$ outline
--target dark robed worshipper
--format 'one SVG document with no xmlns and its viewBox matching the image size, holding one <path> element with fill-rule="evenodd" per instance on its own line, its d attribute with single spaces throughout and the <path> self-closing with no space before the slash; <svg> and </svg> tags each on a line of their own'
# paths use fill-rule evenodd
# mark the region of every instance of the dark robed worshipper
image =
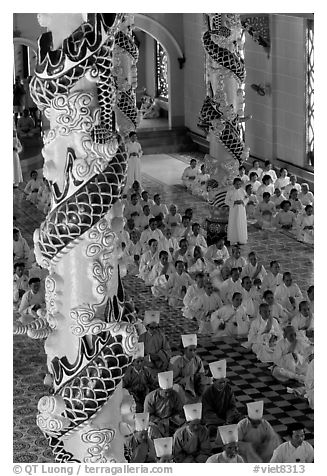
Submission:
<svg viewBox="0 0 327 476">
<path fill-rule="evenodd" d="M 144 343 L 142 342 L 138 344 L 138 349 L 134 356 L 134 360 L 128 368 L 123 379 L 123 387 L 127 389 L 134 398 L 136 405 L 136 411 L 141 412 L 143 411 L 145 396 L 158 386 L 157 378 L 154 377 L 150 370 L 146 365 L 144 361 Z"/>
<path fill-rule="evenodd" d="M 207 459 L 211 452 L 211 445 L 209 436 L 209 432 L 205 425 L 201 424 L 202 410 L 202 403 L 197 403 L 193 404 L 183 405 L 186 421 L 184 425 L 175 432 L 173 444 L 173 451 L 175 462 L 180 463 L 204 463 Z"/>
<path fill-rule="evenodd" d="M 274 430 L 267 420 L 263 419 L 263 411 L 264 401 L 254 401 L 256 402 L 247 403 L 248 416 L 240 421 L 238 424 L 239 451 L 245 462 L 252 463 L 269 462 L 275 449 L 279 446 L 281 440 L 278 434 Z"/>
<path fill-rule="evenodd" d="M 159 327 L 160 315 L 160 311 L 145 311 L 145 315 L 143 323 L 146 328 L 146 332 L 140 335 L 139 342 L 144 342 L 144 352 L 146 365 L 150 368 L 154 374 L 165 371 L 168 369 L 171 352 L 170 346 L 167 338 Z"/>
<path fill-rule="evenodd" d="M 211 383 L 211 378 L 206 377 L 204 373 L 204 366 L 200 357 L 196 354 L 197 340 L 197 334 L 188 334 L 181 336 L 184 349 L 184 355 L 173 358 L 170 365 L 170 369 L 173 371 L 174 379 L 174 384 L 173 388 L 177 391 L 183 403 L 193 403 L 199 400 L 207 384 Z"/>
<path fill-rule="evenodd" d="M 154 439 L 153 441 L 155 448 L 157 458 L 157 462 L 162 463 L 168 463 L 175 462 L 173 456 L 173 437 L 165 437 L 167 438 L 162 438 Z"/>
<path fill-rule="evenodd" d="M 135 413 L 135 430 L 133 434 L 128 438 L 125 444 L 125 455 L 129 463 L 156 463 L 156 455 L 154 446 L 153 441 L 149 438 L 148 434 L 149 420 L 149 413 Z"/>
<path fill-rule="evenodd" d="M 227 425 L 218 427 L 219 434 L 223 444 L 223 452 L 218 453 L 211 456 L 207 459 L 206 463 L 244 463 L 243 459 L 238 453 L 238 428 L 236 424 L 232 425 Z"/>
<path fill-rule="evenodd" d="M 153 391 L 146 396 L 144 404 L 144 411 L 150 413 L 149 435 L 152 439 L 170 436 L 172 436 L 177 428 L 178 428 L 184 423 L 182 403 L 177 393 L 173 389 L 173 371 L 158 373 L 159 388 Z"/>
<path fill-rule="evenodd" d="M 213 382 L 205 391 L 202 397 L 203 409 L 203 419 L 208 427 L 211 435 L 215 435 L 217 430 L 217 426 L 225 423 L 229 424 L 238 422 L 241 417 L 236 407 L 236 400 L 231 386 L 226 378 L 226 360 L 221 360 L 210 363 L 209 367 L 213 377 Z"/>
</svg>

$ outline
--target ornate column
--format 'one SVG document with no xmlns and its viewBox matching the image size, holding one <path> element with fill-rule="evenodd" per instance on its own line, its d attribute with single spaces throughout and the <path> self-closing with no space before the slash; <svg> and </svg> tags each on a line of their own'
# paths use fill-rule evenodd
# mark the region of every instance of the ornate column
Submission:
<svg viewBox="0 0 327 476">
<path fill-rule="evenodd" d="M 130 130 L 135 129 L 137 113 L 135 99 L 137 50 L 132 37 L 132 18 L 124 13 L 37 14 L 40 24 L 49 30 L 39 38 L 37 65 L 30 88 L 33 99 L 49 120 L 50 127 L 44 138 L 44 176 L 48 179 L 52 193 L 52 207 L 45 220 L 34 234 L 36 261 L 50 272 L 46 279 L 46 312 L 28 326 L 16 325 L 14 333 L 26 333 L 33 338 L 45 338 L 48 372 L 47 381 L 52 383 L 52 395 L 42 397 L 38 406 L 37 424 L 44 433 L 53 451 L 57 462 L 123 462 L 124 422 L 130 419 L 133 408 L 133 399 L 123 391 L 121 381 L 136 349 L 137 333 L 133 324 L 135 317 L 125 305 L 117 255 L 117 233 L 123 226 L 123 209 L 120 199 L 125 182 L 127 162 L 124 139 Z"/>
</svg>

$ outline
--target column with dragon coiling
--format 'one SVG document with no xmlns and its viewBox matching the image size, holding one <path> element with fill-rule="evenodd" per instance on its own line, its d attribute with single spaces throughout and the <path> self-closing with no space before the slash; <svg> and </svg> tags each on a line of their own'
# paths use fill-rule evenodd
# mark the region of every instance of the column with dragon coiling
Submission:
<svg viewBox="0 0 327 476">
<path fill-rule="evenodd" d="M 249 148 L 245 146 L 241 136 L 240 122 L 244 121 L 244 90 L 245 72 L 243 56 L 243 43 L 242 28 L 238 14 L 204 14 L 205 29 L 202 39 L 206 55 L 206 97 L 200 113 L 198 127 L 205 131 L 210 142 L 210 154 L 206 156 L 206 167 L 211 179 L 209 183 L 218 185 L 211 197 L 215 210 L 224 203 L 224 199 L 228 188 L 237 174 L 240 161 L 247 159 L 249 152 Z"/>
<path fill-rule="evenodd" d="M 137 335 L 134 323 L 135 317 L 125 306 L 117 253 L 117 233 L 123 226 L 123 208 L 120 199 L 126 176 L 127 160 L 123 138 L 136 126 L 137 113 L 134 90 L 136 86 L 135 71 L 138 53 L 132 37 L 132 20 L 128 14 L 78 14 L 38 14 L 38 21 L 49 30 L 40 37 L 35 75 L 30 86 L 33 99 L 49 121 L 50 127 L 44 136 L 44 175 L 49 182 L 52 193 L 51 210 L 34 234 L 36 261 L 49 272 L 46 281 L 46 313 L 27 326 L 16 324 L 14 332 L 45 339 L 48 372 L 47 381 L 52 387 L 52 394 L 41 398 L 38 405 L 37 423 L 47 438 L 57 462 L 79 461 L 93 463 L 124 462 L 123 446 L 125 429 L 132 420 L 134 401 L 122 388 L 122 379 L 135 351 Z"/>
</svg>

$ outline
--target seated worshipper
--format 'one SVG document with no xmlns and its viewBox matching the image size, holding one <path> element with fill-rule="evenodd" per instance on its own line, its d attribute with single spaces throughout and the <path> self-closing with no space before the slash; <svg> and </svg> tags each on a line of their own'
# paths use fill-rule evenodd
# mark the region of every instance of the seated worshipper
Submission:
<svg viewBox="0 0 327 476">
<path fill-rule="evenodd" d="M 46 214 L 50 211 L 51 205 L 51 193 L 50 186 L 48 182 L 44 177 L 43 180 L 43 187 L 39 189 L 37 200 L 37 207 L 42 213 Z"/>
<path fill-rule="evenodd" d="M 200 246 L 195 246 L 193 250 L 193 256 L 188 269 L 188 272 L 193 279 L 195 277 L 196 272 L 201 272 L 205 273 L 207 269 L 207 263 L 203 256 L 202 250 Z"/>
<path fill-rule="evenodd" d="M 150 209 L 149 205 L 145 204 L 143 208 L 143 213 L 142 213 L 138 216 L 135 217 L 135 227 L 141 230 L 141 232 L 149 227 L 149 221 L 151 218 L 155 218 L 150 213 Z"/>
<path fill-rule="evenodd" d="M 158 215 L 161 213 L 163 216 L 164 219 L 168 214 L 168 209 L 166 205 L 161 203 L 161 199 L 160 194 L 156 193 L 153 198 L 154 202 L 154 203 L 150 208 L 152 215 L 156 217 Z"/>
<path fill-rule="evenodd" d="M 32 254 L 26 240 L 22 236 L 20 230 L 17 228 L 13 228 L 13 258 L 14 264 L 19 262 L 20 263 L 24 263 L 25 267 L 30 267 L 32 263 Z"/>
<path fill-rule="evenodd" d="M 166 216 L 165 218 L 165 222 L 169 228 L 170 227 L 173 230 L 175 230 L 175 227 L 180 226 L 182 222 L 182 218 L 180 214 L 178 213 L 177 212 L 177 207 L 175 204 L 171 204 L 169 208 L 169 212 Z"/>
<path fill-rule="evenodd" d="M 275 183 L 277 179 L 277 176 L 275 171 L 273 170 L 271 162 L 268 160 L 266 160 L 264 164 L 264 167 L 261 178 L 262 180 L 265 175 L 269 175 L 271 178 L 273 183 Z"/>
<path fill-rule="evenodd" d="M 201 358 L 196 354 L 197 340 L 197 335 L 193 334 L 181 335 L 184 350 L 183 354 L 172 358 L 169 367 L 173 372 L 174 385 L 173 388 L 179 395 L 183 403 L 190 403 L 199 401 L 206 385 L 212 380 L 204 375 L 204 367 Z"/>
<path fill-rule="evenodd" d="M 253 280 L 257 278 L 259 278 L 262 282 L 264 277 L 267 273 L 263 265 L 259 262 L 258 262 L 256 253 L 252 250 L 248 255 L 248 260 L 247 264 L 243 267 L 241 275 L 244 276 L 248 276 Z"/>
<path fill-rule="evenodd" d="M 141 193 L 142 191 L 140 183 L 136 180 L 135 180 L 132 185 L 131 187 L 127 192 L 127 196 L 128 200 L 130 200 L 133 193 L 136 193 L 139 200 L 141 200 Z M 141 203 L 140 205 L 142 206 Z"/>
<path fill-rule="evenodd" d="M 183 406 L 186 422 L 181 428 L 177 429 L 173 437 L 173 449 L 174 459 L 176 463 L 204 463 L 208 458 L 211 453 L 211 447 L 208 430 L 205 425 L 201 424 L 202 408 L 202 403 L 187 404 Z"/>
<path fill-rule="evenodd" d="M 150 239 L 148 243 L 149 247 L 149 250 L 144 252 L 141 257 L 140 261 L 139 270 L 139 277 L 144 281 L 146 285 L 152 285 L 149 281 L 149 276 L 152 269 L 159 260 L 159 254 L 157 249 L 158 247 L 158 241 L 154 239 Z"/>
<path fill-rule="evenodd" d="M 36 170 L 32 170 L 30 174 L 31 179 L 28 182 L 24 190 L 25 196 L 26 194 L 26 199 L 35 205 L 36 205 L 38 192 L 41 185 L 41 182 L 39 178 L 38 179 L 38 174 Z"/>
<path fill-rule="evenodd" d="M 242 283 L 242 306 L 245 310 L 246 314 L 250 319 L 256 316 L 259 305 L 259 301 L 253 292 L 255 288 L 252 287 L 252 279 L 248 276 L 243 276 L 241 283 Z"/>
<path fill-rule="evenodd" d="M 288 185 L 284 188 L 284 194 L 287 200 L 288 198 L 289 200 L 289 195 L 292 189 L 295 188 L 299 193 L 301 190 L 301 186 L 298 182 L 297 184 L 297 179 L 296 175 L 290 175 L 290 181 Z"/>
<path fill-rule="evenodd" d="M 225 260 L 224 264 L 224 268 L 225 266 L 231 270 L 234 268 L 239 268 L 243 269 L 246 265 L 247 263 L 246 259 L 242 256 L 241 255 L 241 250 L 239 246 L 235 244 L 231 246 L 231 256 Z"/>
<path fill-rule="evenodd" d="M 157 223 L 155 218 L 150 218 L 149 221 L 149 228 L 146 229 L 142 231 L 140 238 L 140 242 L 142 247 L 143 252 L 147 251 L 149 249 L 149 245 L 148 244 L 150 239 L 154 239 L 159 243 L 161 239 L 162 241 L 163 235 L 161 231 L 157 229 Z"/>
<path fill-rule="evenodd" d="M 204 254 L 207 250 L 207 243 L 206 239 L 200 232 L 200 224 L 196 222 L 195 221 L 192 225 L 192 231 L 188 236 L 188 241 L 190 246 L 192 247 L 196 246 L 200 246 Z"/>
<path fill-rule="evenodd" d="M 157 380 L 146 365 L 144 361 L 144 343 L 141 341 L 138 345 L 137 351 L 134 355 L 133 362 L 129 365 L 123 378 L 123 387 L 127 389 L 134 398 L 136 405 L 136 411 L 139 412 L 143 411 L 144 402 L 146 395 L 157 387 Z"/>
<path fill-rule="evenodd" d="M 247 183 L 248 183 L 249 179 L 248 175 L 246 175 L 246 169 L 244 165 L 241 165 L 238 170 L 239 170 L 239 174 L 238 177 L 241 178 L 242 181 L 244 185 Z"/>
<path fill-rule="evenodd" d="M 212 332 L 211 323 L 210 321 L 212 312 L 223 306 L 220 296 L 216 289 L 214 288 L 212 283 L 210 279 L 205 279 L 204 286 L 205 294 L 198 299 L 198 311 L 196 315 L 197 320 L 199 324 L 199 334 L 206 334 L 211 335 Z"/>
<path fill-rule="evenodd" d="M 218 267 L 212 269 L 211 264 L 210 265 L 210 269 L 208 265 L 209 275 L 209 277 L 212 283 L 214 288 L 219 291 L 220 294 L 220 288 L 224 288 L 224 284 L 226 280 L 230 277 L 230 272 L 228 268 L 217 266 Z"/>
<path fill-rule="evenodd" d="M 165 229 L 165 225 L 163 220 L 163 216 L 162 213 L 160 213 L 155 217 L 157 224 L 157 229 L 161 231 L 163 233 Z"/>
<path fill-rule="evenodd" d="M 253 171 L 249 173 L 249 181 L 247 185 L 251 184 L 252 186 L 252 190 L 255 195 L 257 194 L 257 192 L 261 185 L 261 182 L 257 179 L 259 178 L 257 173 Z"/>
<path fill-rule="evenodd" d="M 190 164 L 189 166 L 184 169 L 182 176 L 182 181 L 184 185 L 187 189 L 192 189 L 194 184 L 195 180 L 199 173 L 199 171 L 197 167 L 197 163 L 195 159 L 191 159 Z"/>
<path fill-rule="evenodd" d="M 302 335 L 305 342 L 307 337 L 313 337 L 314 322 L 314 318 L 310 308 L 309 302 L 304 300 L 299 303 L 299 308 L 298 306 L 299 311 L 295 315 L 295 316 L 291 318 L 290 323 L 295 329 L 298 335 Z"/>
<path fill-rule="evenodd" d="M 202 397 L 203 413 L 203 419 L 209 429 L 211 436 L 216 436 L 218 425 L 236 423 L 240 420 L 241 416 L 237 409 L 235 396 L 231 386 L 226 376 L 226 359 L 209 363 L 209 367 L 213 378 L 213 383 L 208 387 L 206 389 Z"/>
<path fill-rule="evenodd" d="M 138 217 L 142 215 L 142 209 L 140 203 L 139 205 L 138 196 L 136 193 L 132 193 L 130 201 L 125 205 L 124 211 L 124 215 L 127 219 L 129 218 L 133 218 L 135 222 L 136 217 Z"/>
<path fill-rule="evenodd" d="M 262 225 L 262 216 L 264 212 L 269 211 L 273 217 L 276 213 L 275 203 L 271 199 L 270 201 L 271 196 L 269 192 L 264 192 L 262 196 L 262 200 L 258 205 L 256 209 L 257 223 L 257 224 L 260 228 Z"/>
<path fill-rule="evenodd" d="M 24 109 L 23 114 L 18 120 L 17 125 L 17 132 L 19 137 L 22 138 L 27 137 L 31 137 L 36 134 L 38 130 L 35 126 L 34 120 L 32 118 L 29 113 L 29 109 Z"/>
<path fill-rule="evenodd" d="M 124 249 L 124 261 L 127 268 L 128 273 L 133 275 L 137 275 L 139 271 L 139 266 L 140 260 L 142 253 L 142 247 L 139 238 L 140 236 L 138 230 L 133 230 L 130 234 L 130 239 L 127 243 Z"/>
<path fill-rule="evenodd" d="M 149 417 L 149 413 L 135 413 L 135 430 L 132 435 L 127 438 L 125 442 L 125 451 L 124 453 L 129 463 L 156 463 L 156 457 L 154 445 L 152 440 L 148 437 Z"/>
<path fill-rule="evenodd" d="M 256 355 L 258 360 L 265 362 L 273 362 L 274 356 L 274 352 L 277 342 L 283 338 L 283 333 L 277 320 L 272 317 L 268 303 L 261 303 L 259 307 L 259 314 L 251 324 L 248 336 L 247 347 L 252 349 L 252 350 Z"/>
<path fill-rule="evenodd" d="M 205 294 L 204 287 L 204 274 L 201 272 L 197 272 L 195 276 L 195 283 L 190 285 L 187 290 L 186 294 L 183 300 L 184 305 L 182 309 L 182 315 L 188 319 L 196 319 L 197 307 L 198 302 L 198 298 L 203 296 Z"/>
<path fill-rule="evenodd" d="M 298 218 L 297 229 L 297 239 L 303 243 L 314 244 L 314 220 L 313 209 L 312 205 L 306 205 L 305 209 L 305 213 L 301 214 Z"/>
<path fill-rule="evenodd" d="M 211 325 L 213 333 L 212 337 L 216 338 L 223 336 L 246 336 L 248 333 L 250 325 L 249 318 L 241 305 L 242 303 L 242 294 L 238 292 L 235 292 L 232 297 L 232 304 L 227 304 L 211 314 Z"/>
<path fill-rule="evenodd" d="M 263 294 L 263 299 L 268 305 L 270 309 L 271 315 L 274 319 L 276 319 L 280 326 L 280 327 L 284 327 L 288 323 L 290 315 L 288 311 L 280 304 L 276 301 L 274 297 L 274 293 L 269 289 L 267 289 Z"/>
<path fill-rule="evenodd" d="M 173 456 L 173 437 L 168 437 L 164 438 L 158 438 L 153 440 L 153 441 L 155 448 L 158 463 L 170 463 L 175 462 Z"/>
<path fill-rule="evenodd" d="M 258 200 L 259 204 L 263 199 L 263 193 L 267 192 L 271 193 L 270 194 L 271 197 L 274 193 L 274 186 L 271 179 L 270 175 L 264 175 L 262 179 L 262 183 L 258 189 L 256 193 Z"/>
<path fill-rule="evenodd" d="M 297 335 L 295 328 L 292 326 L 286 326 L 284 329 L 284 338 L 279 341 L 274 349 L 273 360 L 276 367 L 274 367 L 272 372 L 274 377 L 278 380 L 284 382 L 290 379 L 296 380 L 302 383 L 304 382 L 306 373 L 308 368 L 308 363 L 311 359 L 311 355 L 313 354 L 313 346 L 302 340 L 304 339 Z"/>
<path fill-rule="evenodd" d="M 13 287 L 13 303 L 18 304 L 20 300 L 28 289 L 28 278 L 25 273 L 24 275 L 25 268 L 25 264 L 21 262 L 18 262 L 14 264 Z"/>
<path fill-rule="evenodd" d="M 298 307 L 299 303 L 303 298 L 302 292 L 297 284 L 293 282 L 292 276 L 290 272 L 283 272 L 283 282 L 279 285 L 274 294 L 276 301 L 280 303 L 288 312 L 295 312 Z"/>
<path fill-rule="evenodd" d="M 296 215 L 300 214 L 304 211 L 304 207 L 298 197 L 298 191 L 294 188 L 295 189 L 291 189 L 289 196 L 289 200 L 291 204 L 291 211 Z"/>
<path fill-rule="evenodd" d="M 218 429 L 223 445 L 223 452 L 210 456 L 205 463 L 244 463 L 243 459 L 238 453 L 238 427 L 235 423 L 235 425 L 231 425 L 219 426 Z"/>
<path fill-rule="evenodd" d="M 262 293 L 263 292 L 268 289 L 272 291 L 274 293 L 279 285 L 282 284 L 283 280 L 283 276 L 280 272 L 279 274 L 280 268 L 280 264 L 275 260 L 274 260 L 270 262 L 270 267 L 263 279 L 261 289 Z"/>
<path fill-rule="evenodd" d="M 253 187 L 251 183 L 249 183 L 245 186 L 246 196 L 245 200 L 246 206 L 246 213 L 248 222 L 256 221 L 256 208 L 258 204 L 258 200 L 256 196 L 253 191 Z"/>
<path fill-rule="evenodd" d="M 304 207 L 305 207 L 308 205 L 313 205 L 314 203 L 314 197 L 313 193 L 309 190 L 309 185 L 306 183 L 302 183 L 301 186 L 301 190 L 298 195 L 298 197 Z"/>
<path fill-rule="evenodd" d="M 144 342 L 144 347 L 145 363 L 151 370 L 153 374 L 167 370 L 171 356 L 171 349 L 167 338 L 163 332 L 159 329 L 160 311 L 145 311 L 143 323 L 147 330 L 139 336 L 139 343 Z"/>
<path fill-rule="evenodd" d="M 168 261 L 168 253 L 162 249 L 159 253 L 159 262 L 155 264 L 150 272 L 146 284 L 152 285 L 151 289 L 152 293 L 155 297 L 166 296 L 167 286 L 168 281 L 170 276 L 175 272 L 175 268 L 173 264 Z"/>
<path fill-rule="evenodd" d="M 148 205 L 150 208 L 151 210 L 151 206 L 155 205 L 153 200 L 149 198 L 149 194 L 147 190 L 143 190 L 141 193 L 141 197 L 140 204 L 142 208 L 146 205 Z"/>
<path fill-rule="evenodd" d="M 168 227 L 166 227 L 163 232 L 164 237 L 159 241 L 159 245 L 158 247 L 159 251 L 163 250 L 167 252 L 169 261 L 173 261 L 173 257 L 176 252 L 179 248 L 179 246 L 178 242 L 176 238 L 172 236 L 172 230 Z"/>
<path fill-rule="evenodd" d="M 175 262 L 179 260 L 183 261 L 185 265 L 185 269 L 188 270 L 188 268 L 192 263 L 192 252 L 190 248 L 189 250 L 189 244 L 187 239 L 186 238 L 182 238 L 179 242 L 179 249 L 174 253 L 173 257 L 173 261 Z"/>
<path fill-rule="evenodd" d="M 219 290 L 221 298 L 224 304 L 229 304 L 231 301 L 233 294 L 236 292 L 242 293 L 243 288 L 242 287 L 239 268 L 232 268 L 230 277 L 224 281 Z"/>
<path fill-rule="evenodd" d="M 193 194 L 202 197 L 206 200 L 208 199 L 207 184 L 207 183 L 210 178 L 210 174 L 207 174 L 205 168 L 205 164 L 202 164 L 200 168 L 200 173 L 195 177 L 193 188 L 191 189 L 192 193 Z"/>
<path fill-rule="evenodd" d="M 260 167 L 259 162 L 259 161 L 255 159 L 253 162 L 253 166 L 252 167 L 249 171 L 249 175 L 250 177 L 251 173 L 255 173 L 259 179 L 260 179 L 263 173 L 263 169 Z M 251 180 L 251 177 L 250 178 Z"/>
<path fill-rule="evenodd" d="M 270 458 L 270 463 L 313 463 L 314 459 L 314 450 L 311 444 L 305 441 L 305 426 L 301 423 L 293 423 L 288 426 L 287 431 L 289 437 L 289 441 L 282 443 L 275 449 L 271 459 Z"/>
<path fill-rule="evenodd" d="M 191 222 L 190 218 L 186 215 L 182 215 L 182 223 L 174 228 L 174 236 L 179 240 L 184 238 L 187 239 L 192 232 L 191 227 Z"/>
<path fill-rule="evenodd" d="M 215 236 L 213 240 L 213 244 L 208 247 L 206 252 L 205 257 L 212 265 L 212 270 L 216 269 L 218 265 L 221 270 L 225 262 L 229 257 L 229 253 L 227 248 L 225 245 L 225 240 L 223 236 Z"/>
<path fill-rule="evenodd" d="M 182 417 L 183 407 L 179 395 L 173 389 L 173 371 L 168 371 L 159 373 L 158 374 L 159 388 L 155 389 L 146 396 L 144 404 L 144 411 L 149 413 L 149 428 L 148 432 L 151 439 L 172 436 L 176 430 L 178 428 L 185 422 L 183 415 Z"/>
<path fill-rule="evenodd" d="M 288 174 L 288 172 L 286 168 L 280 168 L 279 177 L 275 182 L 274 185 L 276 191 L 276 188 L 280 189 L 280 191 L 283 191 L 285 187 L 289 184 L 290 180 L 290 179 L 287 174 Z"/>
<path fill-rule="evenodd" d="M 274 430 L 268 421 L 263 418 L 263 411 L 264 403 L 263 400 L 247 403 L 247 407 L 248 415 L 238 423 L 238 438 L 239 452 L 246 463 L 268 463 L 274 451 L 281 442 L 281 438 L 279 436 Z"/>
<path fill-rule="evenodd" d="M 193 280 L 191 278 L 188 273 L 185 272 L 185 263 L 181 260 L 177 260 L 175 263 L 175 272 L 169 278 L 167 284 L 167 291 L 168 303 L 171 307 L 180 309 L 183 305 L 183 300 L 186 294 L 188 288 L 193 284 Z"/>
<path fill-rule="evenodd" d="M 276 212 L 280 210 L 281 206 L 281 204 L 286 198 L 283 194 L 280 189 L 275 187 L 275 189 L 274 193 L 271 197 L 271 201 L 274 203 L 276 210 Z"/>
<path fill-rule="evenodd" d="M 21 316 L 20 320 L 23 324 L 27 324 L 33 321 L 40 314 L 37 312 L 45 309 L 45 295 L 41 288 L 41 282 L 39 278 L 35 277 L 28 280 L 29 289 L 23 296 L 18 310 Z"/>
</svg>

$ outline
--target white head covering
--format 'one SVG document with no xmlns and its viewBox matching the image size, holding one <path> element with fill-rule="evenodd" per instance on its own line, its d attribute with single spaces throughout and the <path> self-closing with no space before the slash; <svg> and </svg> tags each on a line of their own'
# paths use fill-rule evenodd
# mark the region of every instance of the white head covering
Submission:
<svg viewBox="0 0 327 476">
<path fill-rule="evenodd" d="M 135 413 L 135 431 L 138 431 L 147 430 L 149 425 L 149 413 L 147 412 L 143 413 Z"/>
<path fill-rule="evenodd" d="M 137 349 L 134 355 L 134 359 L 140 358 L 142 357 L 143 359 L 144 355 L 144 344 L 143 342 L 139 342 L 137 345 Z"/>
<path fill-rule="evenodd" d="M 166 371 L 168 372 L 164 372 L 158 373 L 158 380 L 160 388 L 164 389 L 165 390 L 173 387 L 173 371 Z"/>
<path fill-rule="evenodd" d="M 165 438 L 158 438 L 153 440 L 157 457 L 159 458 L 163 456 L 168 456 L 172 455 L 172 451 L 173 439 L 172 437 L 167 437 Z"/>
<path fill-rule="evenodd" d="M 196 403 L 194 404 L 188 404 L 183 406 L 186 421 L 190 421 L 198 419 L 201 419 L 202 413 L 202 403 Z"/>
<path fill-rule="evenodd" d="M 223 360 L 217 361 L 209 363 L 209 367 L 213 377 L 216 379 L 219 379 L 226 378 L 226 361 L 225 359 Z"/>
<path fill-rule="evenodd" d="M 197 346 L 197 335 L 195 334 L 186 334 L 188 335 L 183 335 L 181 336 L 183 345 L 184 349 L 185 348 L 189 346 Z"/>
<path fill-rule="evenodd" d="M 153 322 L 159 324 L 160 318 L 160 311 L 148 310 L 149 311 L 145 311 L 143 323 L 145 325 L 149 324 Z"/>
<path fill-rule="evenodd" d="M 248 417 L 254 420 L 258 420 L 262 418 L 263 414 L 263 410 L 264 402 L 262 401 L 257 401 L 253 402 L 247 403 Z"/>
<path fill-rule="evenodd" d="M 218 428 L 222 441 L 224 445 L 234 442 L 238 441 L 238 424 L 235 424 L 231 425 L 219 426 Z"/>
</svg>

